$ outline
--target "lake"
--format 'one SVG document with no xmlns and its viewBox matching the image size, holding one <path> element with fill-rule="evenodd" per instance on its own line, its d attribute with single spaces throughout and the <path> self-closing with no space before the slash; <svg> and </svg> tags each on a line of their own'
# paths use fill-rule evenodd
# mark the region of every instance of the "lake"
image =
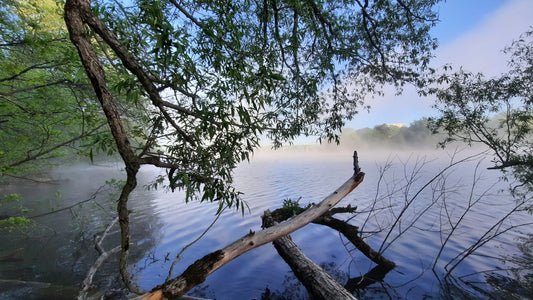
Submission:
<svg viewBox="0 0 533 300">
<path fill-rule="evenodd" d="M 360 166 L 366 174 L 364 182 L 342 201 L 338 206 L 357 206 L 357 214 L 335 216 L 359 227 L 367 241 L 375 250 L 382 249 L 384 256 L 396 263 L 397 267 L 387 274 L 384 280 L 356 293 L 362 299 L 526 298 L 531 297 L 533 226 L 521 226 L 532 221 L 532 216 L 524 212 L 515 212 L 504 222 L 497 222 L 517 205 L 506 191 L 506 183 L 499 180 L 500 172 L 486 170 L 491 160 L 478 158 L 455 165 L 437 176 L 449 163 L 471 155 L 463 151 L 455 155 L 442 151 L 394 154 L 364 149 L 359 152 Z M 112 209 L 116 191 L 105 183 L 115 178 L 122 179 L 121 163 L 111 163 L 101 166 L 66 166 L 52 170 L 48 176 L 55 180 L 53 184 L 18 181 L 0 187 L 1 194 L 19 193 L 32 216 L 54 211 L 59 212 L 34 218 L 35 226 L 4 233 L 0 253 L 0 285 L 5 287 L 0 294 L 1 299 L 71 299 L 97 256 L 94 246 L 94 235 L 100 233 L 114 217 Z M 282 206 L 284 199 L 298 200 L 303 205 L 320 202 L 352 175 L 352 153 L 334 152 L 276 152 L 264 151 L 257 154 L 250 163 L 242 163 L 235 172 L 235 186 L 244 193 L 243 198 L 250 208 L 244 213 L 227 208 L 199 240 L 184 251 L 175 266 L 173 276 L 179 275 L 190 264 L 204 255 L 223 247 L 249 232 L 261 230 L 261 216 L 266 209 L 273 210 Z M 184 203 L 184 193 L 172 193 L 163 188 L 149 190 L 145 188 L 161 171 L 144 166 L 140 171 L 139 186 L 131 196 L 132 240 L 135 245 L 130 257 L 130 269 L 136 283 L 143 289 L 149 289 L 163 282 L 179 251 L 203 234 L 214 220 L 218 205 L 214 203 Z M 246 253 L 215 272 L 189 294 L 195 296 L 215 299 L 260 299 L 268 288 L 272 299 L 306 299 L 306 293 L 272 245 L 268 244 Z M 290 235 L 306 255 L 322 266 L 343 284 L 350 278 L 363 275 L 375 266 L 335 231 L 320 225 L 312 224 Z M 116 259 L 109 259 L 95 276 L 95 285 L 103 290 L 120 287 Z M 116 225 L 104 243 L 104 249 L 110 249 L 119 244 L 119 233 Z M 84 205 L 60 210 L 85 199 Z M 476 250 L 471 255 L 466 252 L 471 246 Z M 446 270 L 452 269 L 451 275 L 445 278 Z"/>
</svg>

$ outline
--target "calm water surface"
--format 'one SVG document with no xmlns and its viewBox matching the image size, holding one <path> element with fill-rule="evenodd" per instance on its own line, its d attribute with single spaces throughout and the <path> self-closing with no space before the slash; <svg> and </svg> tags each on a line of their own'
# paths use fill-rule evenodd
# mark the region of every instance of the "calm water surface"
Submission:
<svg viewBox="0 0 533 300">
<path fill-rule="evenodd" d="M 449 280 L 443 280 L 446 265 L 465 249 L 477 242 L 516 203 L 506 194 L 498 191 L 505 186 L 498 182 L 498 172 L 484 170 L 489 164 L 484 160 L 476 173 L 477 160 L 458 165 L 423 188 L 451 159 L 445 152 L 424 156 L 409 154 L 398 156 L 363 150 L 360 154 L 361 168 L 366 174 L 365 181 L 339 204 L 357 206 L 359 213 L 349 221 L 365 232 L 366 241 L 376 249 L 385 249 L 384 255 L 399 265 L 386 276 L 384 281 L 359 292 L 358 297 L 365 299 L 479 298 L 502 297 L 528 298 L 530 290 L 515 278 L 513 271 L 501 271 L 522 267 L 519 262 L 504 262 L 502 258 L 514 257 L 525 263 L 526 269 L 531 266 L 531 257 L 518 247 L 531 242 L 532 226 L 521 226 L 488 242 L 456 266 Z M 24 205 L 33 209 L 32 216 L 87 199 L 85 205 L 33 219 L 38 225 L 21 232 L 4 233 L 0 256 L 0 279 L 49 284 L 46 288 L 34 285 L 23 289 L 12 288 L 0 294 L 0 298 L 13 299 L 32 296 L 36 299 L 70 298 L 96 258 L 93 239 L 114 217 L 108 208 L 113 206 L 113 189 L 106 187 L 93 197 L 93 193 L 108 180 L 122 177 L 119 163 L 105 166 L 73 166 L 54 170 L 51 175 L 59 184 L 14 183 L 1 187 L 1 194 L 18 193 L 24 198 Z M 252 163 L 240 165 L 235 175 L 235 184 L 250 208 L 243 217 L 240 211 L 225 210 L 215 224 L 203 237 L 184 252 L 174 269 L 173 275 L 179 275 L 188 265 L 206 254 L 223 247 L 252 230 L 259 232 L 263 210 L 279 208 L 288 197 L 303 204 L 319 202 L 352 175 L 352 158 L 350 153 L 279 153 L 274 155 L 259 153 Z M 141 288 L 150 289 L 164 281 L 179 251 L 202 234 L 215 218 L 218 205 L 206 203 L 184 203 L 182 192 L 170 193 L 164 189 L 148 190 L 144 188 L 160 173 L 156 169 L 142 168 L 139 186 L 131 197 L 132 221 L 132 239 L 136 245 L 130 258 L 131 272 Z M 220 299 L 260 299 L 267 288 L 280 299 L 306 299 L 306 294 L 272 245 L 268 244 L 244 254 L 217 271 L 191 293 L 197 296 Z M 335 232 L 322 226 L 312 224 L 292 234 L 293 239 L 307 255 L 343 283 L 349 278 L 360 276 L 375 267 Z M 117 287 L 116 260 L 109 260 L 96 275 L 95 284 L 103 289 Z M 503 230 L 510 226 L 531 222 L 531 214 L 517 213 L 496 229 Z M 119 244 L 119 235 L 116 226 L 103 246 L 109 249 Z M 450 240 L 446 241 L 450 223 L 455 224 L 461 220 Z M 388 161 L 392 162 L 384 176 L 380 177 L 380 171 Z M 475 203 L 466 215 L 460 219 L 469 202 Z M 343 220 L 353 215 L 338 215 Z M 497 273 L 487 271 L 498 269 Z M 376 213 L 368 213 L 373 208 Z"/>
</svg>

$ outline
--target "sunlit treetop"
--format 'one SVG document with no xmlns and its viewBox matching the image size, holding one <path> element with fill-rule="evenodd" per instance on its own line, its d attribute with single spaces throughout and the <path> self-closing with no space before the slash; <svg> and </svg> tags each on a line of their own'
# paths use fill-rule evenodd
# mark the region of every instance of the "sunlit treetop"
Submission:
<svg viewBox="0 0 533 300">
<path fill-rule="evenodd" d="M 11 25 L 15 25 L 27 32 L 38 33 L 42 33 L 47 32 L 57 34 L 62 32 L 66 32 L 64 21 L 62 18 L 62 8 L 61 1 L 51 0 L 5 0 L 0 13 L 5 21 L 11 22 Z"/>
</svg>

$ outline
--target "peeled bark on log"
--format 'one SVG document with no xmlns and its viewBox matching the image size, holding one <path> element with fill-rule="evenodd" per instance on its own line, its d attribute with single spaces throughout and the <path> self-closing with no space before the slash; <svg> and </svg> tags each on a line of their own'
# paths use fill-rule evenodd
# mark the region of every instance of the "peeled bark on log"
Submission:
<svg viewBox="0 0 533 300">
<path fill-rule="evenodd" d="M 289 220 L 258 232 L 251 232 L 228 246 L 205 256 L 191 265 L 179 276 L 153 289 L 151 293 L 147 295 L 142 299 L 178 299 L 195 286 L 205 281 L 206 277 L 227 263 L 244 253 L 250 250 L 271 242 L 296 230 L 303 227 L 326 212 L 340 201 L 362 182 L 364 177 L 364 173 L 359 171 L 359 168 L 353 168 L 357 172 L 334 192 L 318 204 Z M 354 166 L 358 165 L 355 160 Z"/>
<path fill-rule="evenodd" d="M 313 299 L 357 299 L 348 291 L 318 265 L 303 253 L 292 240 L 290 236 L 283 236 L 273 241 L 274 246 L 280 255 L 290 267 L 298 279 L 305 287 L 311 295 Z M 275 224 L 268 214 L 270 213 L 266 211 L 263 221 L 265 226 L 271 226 Z"/>
</svg>

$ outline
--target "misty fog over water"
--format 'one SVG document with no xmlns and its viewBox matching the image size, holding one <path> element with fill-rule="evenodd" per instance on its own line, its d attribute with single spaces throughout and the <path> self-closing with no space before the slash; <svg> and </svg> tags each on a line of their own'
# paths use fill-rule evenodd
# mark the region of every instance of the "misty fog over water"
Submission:
<svg viewBox="0 0 533 300">
<path fill-rule="evenodd" d="M 439 176 L 439 172 L 452 162 L 473 155 L 472 151 L 449 152 L 441 150 L 419 151 L 378 150 L 361 146 L 358 150 L 360 166 L 366 174 L 364 182 L 342 201 L 338 206 L 357 206 L 357 214 L 336 216 L 359 227 L 367 241 L 373 248 L 385 250 L 383 254 L 398 266 L 386 275 L 384 282 L 373 285 L 358 294 L 363 299 L 385 297 L 417 299 L 425 297 L 442 298 L 453 293 L 461 297 L 455 286 L 470 290 L 473 295 L 484 296 L 477 288 L 494 293 L 510 293 L 498 288 L 498 281 L 473 287 L 467 282 L 479 282 L 498 277 L 484 271 L 511 267 L 518 263 L 502 262 L 499 258 L 524 255 L 518 247 L 522 239 L 533 233 L 530 227 L 520 227 L 492 240 L 456 266 L 453 275 L 463 281 L 454 280 L 452 288 L 440 283 L 432 270 L 434 262 L 437 275 L 442 276 L 446 265 L 465 249 L 473 244 L 502 216 L 516 203 L 505 191 L 506 183 L 499 181 L 499 172 L 486 170 L 491 160 L 479 158 L 458 164 Z M 327 146 L 317 147 L 299 145 L 276 150 L 260 150 L 249 163 L 242 163 L 235 172 L 235 185 L 250 208 L 243 215 L 233 209 L 226 209 L 214 225 L 202 238 L 183 253 L 174 270 L 174 275 L 178 275 L 193 262 L 204 255 L 223 247 L 249 232 L 261 230 L 261 216 L 266 208 L 271 210 L 281 207 L 285 199 L 299 200 L 302 205 L 320 202 L 353 174 L 352 151 L 349 147 L 334 151 Z M 96 252 L 93 247 L 93 236 L 114 218 L 113 205 L 114 190 L 107 187 L 82 206 L 35 219 L 36 225 L 28 234 L 6 233 L 0 256 L 19 251 L 18 262 L 0 262 L 0 279 L 50 283 L 56 286 L 77 287 L 96 258 Z M 216 217 L 217 203 L 184 203 L 184 192 L 171 193 L 164 188 L 144 189 L 160 172 L 151 168 L 142 168 L 139 185 L 131 196 L 133 253 L 130 258 L 130 268 L 136 282 L 145 290 L 163 282 L 178 252 L 202 234 Z M 244 254 L 215 272 L 201 285 L 191 292 L 196 296 L 220 299 L 259 299 L 267 287 L 274 295 L 298 300 L 307 295 L 270 243 Z M 58 184 L 13 183 L 2 188 L 2 193 L 21 193 L 25 205 L 33 209 L 33 216 L 90 198 L 97 189 L 113 178 L 123 179 L 120 162 L 101 166 L 66 166 L 53 170 L 50 175 Z M 348 278 L 360 276 L 375 266 L 357 251 L 353 250 L 339 234 L 323 226 L 312 224 L 292 234 L 293 240 L 309 257 L 322 266 L 343 284 Z M 102 289 L 117 287 L 118 277 L 116 259 L 110 259 L 97 274 L 96 283 Z M 446 224 L 457 221 L 474 199 L 480 199 L 469 211 L 435 260 L 449 230 Z M 516 213 L 502 228 L 511 224 L 527 223 L 531 216 L 526 213 Z M 119 233 L 117 226 L 104 245 L 108 250 L 119 244 Z M 2 294 L 8 298 L 20 296 L 20 289 Z M 499 272 L 503 276 L 513 277 L 510 272 Z M 401 222 L 394 222 L 402 214 Z"/>
</svg>

